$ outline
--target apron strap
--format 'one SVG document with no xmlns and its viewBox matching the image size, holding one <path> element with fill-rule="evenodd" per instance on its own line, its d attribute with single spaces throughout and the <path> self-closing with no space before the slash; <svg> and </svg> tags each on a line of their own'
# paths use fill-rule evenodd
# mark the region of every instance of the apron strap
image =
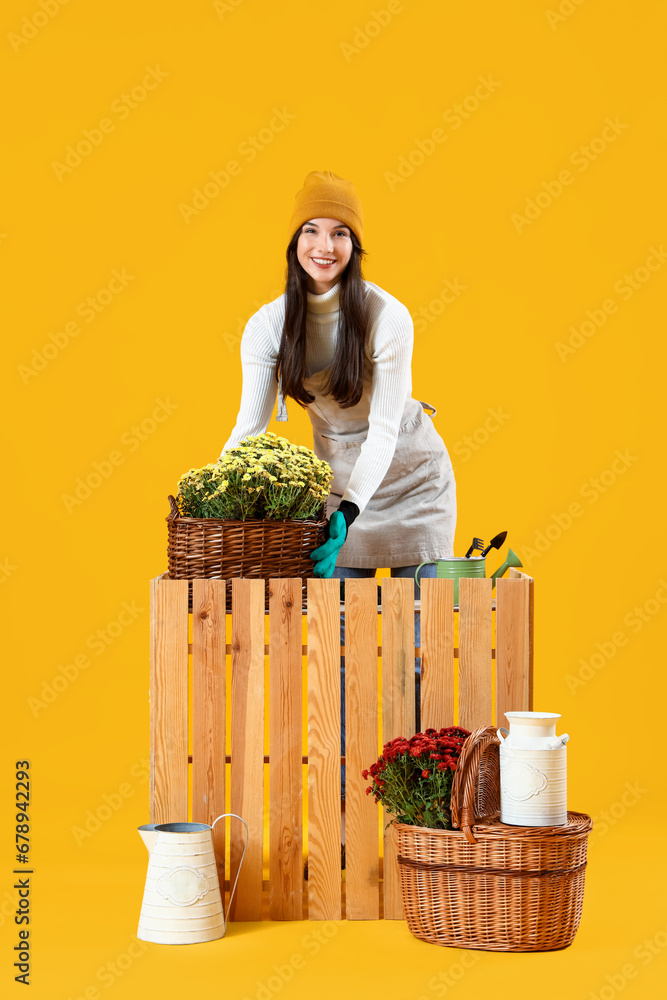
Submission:
<svg viewBox="0 0 667 1000">
<path fill-rule="evenodd" d="M 432 404 L 419 400 L 420 403 L 424 411 L 431 410 L 434 412 L 427 414 L 432 418 L 437 414 L 437 410 Z"/>
<path fill-rule="evenodd" d="M 285 401 L 282 389 L 282 374 L 279 375 L 278 400 L 276 421 L 288 421 L 288 415 Z"/>
</svg>

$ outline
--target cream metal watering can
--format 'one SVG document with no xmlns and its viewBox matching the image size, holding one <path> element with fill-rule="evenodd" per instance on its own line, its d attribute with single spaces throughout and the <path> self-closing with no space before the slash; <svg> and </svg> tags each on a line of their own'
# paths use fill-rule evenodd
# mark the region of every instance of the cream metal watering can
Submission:
<svg viewBox="0 0 667 1000">
<path fill-rule="evenodd" d="M 454 580 L 454 604 L 459 605 L 459 579 L 464 578 L 484 578 L 486 574 L 485 556 L 453 557 L 445 559 L 428 560 L 420 564 L 415 572 L 415 582 L 421 586 L 418 576 L 420 569 L 426 565 L 435 564 L 437 568 L 437 579 L 447 578 Z M 523 565 L 514 551 L 509 549 L 506 559 L 491 576 L 492 582 L 492 590 L 495 589 L 496 579 L 502 577 L 509 567 L 519 567 Z"/>
<path fill-rule="evenodd" d="M 246 842 L 229 900 L 229 912 L 248 842 L 248 827 L 241 817 L 231 813 L 218 816 L 211 826 L 202 823 L 180 822 L 161 824 L 148 824 L 137 828 L 149 852 L 149 861 L 137 936 L 141 940 L 165 944 L 185 944 L 211 941 L 225 936 L 226 920 L 223 908 L 213 844 L 213 829 L 219 820 L 228 816 L 241 820 L 246 830 Z"/>
</svg>

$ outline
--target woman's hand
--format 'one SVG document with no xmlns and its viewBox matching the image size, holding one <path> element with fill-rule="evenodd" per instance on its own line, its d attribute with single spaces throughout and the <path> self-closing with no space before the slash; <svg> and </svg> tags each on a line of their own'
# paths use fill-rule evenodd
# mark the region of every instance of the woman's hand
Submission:
<svg viewBox="0 0 667 1000">
<path fill-rule="evenodd" d="M 332 578 L 338 555 L 346 539 L 349 527 L 359 514 L 359 509 L 357 505 L 349 501 L 342 501 L 338 510 L 332 514 L 327 525 L 328 531 L 328 537 L 324 544 L 316 549 L 310 554 L 310 558 L 315 562 L 314 576 L 318 578 Z"/>
<path fill-rule="evenodd" d="M 320 578 L 331 578 L 334 570 L 339 552 L 343 545 L 347 536 L 347 526 L 344 516 L 336 510 L 331 516 L 329 523 L 329 536 L 327 541 L 311 553 L 310 558 L 315 561 L 314 576 Z"/>
</svg>

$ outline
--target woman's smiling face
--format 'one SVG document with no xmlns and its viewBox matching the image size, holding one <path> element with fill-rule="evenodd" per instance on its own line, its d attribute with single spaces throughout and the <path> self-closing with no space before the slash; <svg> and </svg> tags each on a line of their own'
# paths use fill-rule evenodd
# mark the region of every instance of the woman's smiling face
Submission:
<svg viewBox="0 0 667 1000">
<path fill-rule="evenodd" d="M 304 223 L 301 229 L 297 245 L 297 259 L 308 275 L 307 287 L 309 291 L 315 294 L 322 294 L 334 286 L 346 268 L 352 253 L 351 228 L 337 220 L 328 218 L 317 218 Z"/>
</svg>

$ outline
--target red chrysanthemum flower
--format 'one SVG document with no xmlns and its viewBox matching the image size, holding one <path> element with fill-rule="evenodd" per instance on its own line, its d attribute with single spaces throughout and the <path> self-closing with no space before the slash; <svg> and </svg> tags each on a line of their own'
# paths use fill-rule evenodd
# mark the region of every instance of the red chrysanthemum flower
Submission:
<svg viewBox="0 0 667 1000">
<path fill-rule="evenodd" d="M 407 738 L 398 736 L 384 744 L 382 754 L 374 764 L 362 772 L 365 779 L 370 776 L 371 783 L 366 790 L 366 794 L 373 795 L 375 803 L 381 803 L 387 814 L 403 823 L 443 829 L 451 829 L 451 817 L 449 811 L 453 772 L 456 768 L 463 743 L 470 733 L 459 727 L 446 727 L 439 730 L 431 728 Z"/>
</svg>

